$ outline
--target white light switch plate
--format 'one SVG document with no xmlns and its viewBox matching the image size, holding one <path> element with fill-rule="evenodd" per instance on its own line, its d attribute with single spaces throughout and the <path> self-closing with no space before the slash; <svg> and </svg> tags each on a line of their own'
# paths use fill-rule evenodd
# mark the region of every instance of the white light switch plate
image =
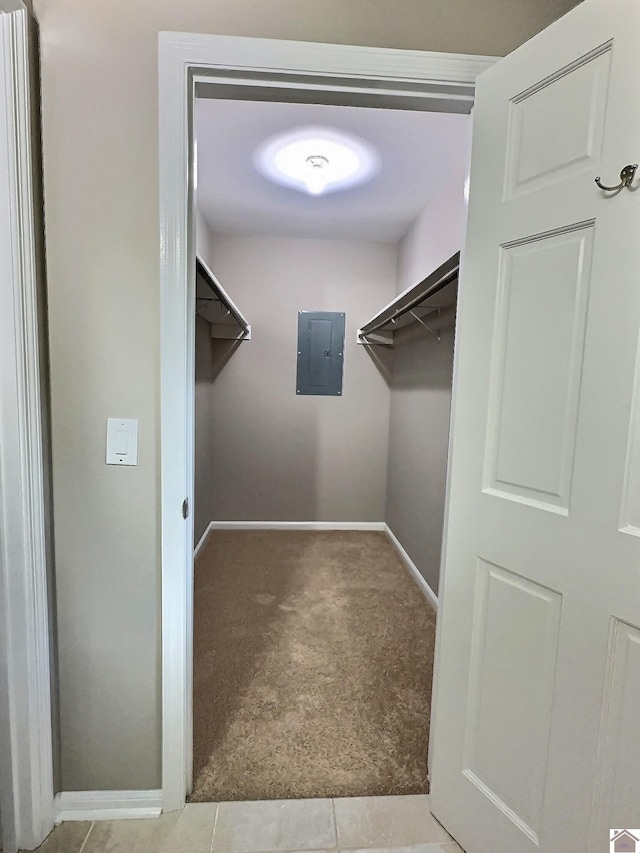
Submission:
<svg viewBox="0 0 640 853">
<path fill-rule="evenodd" d="M 106 464 L 136 466 L 137 462 L 138 430 L 138 419 L 107 418 L 107 425 Z"/>
</svg>

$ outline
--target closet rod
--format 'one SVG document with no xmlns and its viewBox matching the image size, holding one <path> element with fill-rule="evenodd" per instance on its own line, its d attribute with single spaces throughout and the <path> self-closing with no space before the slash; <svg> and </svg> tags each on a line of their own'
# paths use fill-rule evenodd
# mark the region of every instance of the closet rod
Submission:
<svg viewBox="0 0 640 853">
<path fill-rule="evenodd" d="M 390 324 L 392 324 L 398 319 L 408 313 L 441 290 L 458 277 L 459 271 L 459 262 L 455 268 L 445 274 L 433 284 L 423 293 L 406 305 L 396 311 L 392 316 L 377 323 L 372 326 L 368 324 L 360 329 L 359 336 L 364 338 Z"/>
</svg>

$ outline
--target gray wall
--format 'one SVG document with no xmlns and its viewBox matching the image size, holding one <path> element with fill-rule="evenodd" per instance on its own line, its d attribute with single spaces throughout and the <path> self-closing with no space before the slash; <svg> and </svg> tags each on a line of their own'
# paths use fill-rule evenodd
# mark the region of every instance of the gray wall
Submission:
<svg viewBox="0 0 640 853">
<path fill-rule="evenodd" d="M 390 244 L 278 238 L 215 236 L 213 265 L 216 275 L 252 325 L 252 340 L 239 345 L 211 386 L 211 430 L 195 457 L 201 459 L 208 442 L 211 458 L 209 520 L 384 521 L 389 411 L 389 389 L 386 381 L 355 337 L 357 328 L 395 295 L 396 247 Z M 296 396 L 297 316 L 298 310 L 346 311 L 346 338 L 343 394 L 339 397 Z M 196 518 L 204 518 L 202 507 L 196 507 Z M 196 473 L 196 483 L 204 477 L 202 468 Z M 197 491 L 205 499 L 206 488 Z"/>
<path fill-rule="evenodd" d="M 391 389 L 386 522 L 437 596 L 444 510 L 452 378 L 454 334 L 452 330 L 441 336 L 440 342 L 417 323 L 395 334 Z M 398 292 L 416 283 L 462 247 L 465 208 L 464 201 L 465 160 L 462 155 L 456 168 L 399 246 Z"/>
<path fill-rule="evenodd" d="M 440 343 L 417 324 L 396 334 L 392 381 L 386 522 L 437 596 L 444 510 L 452 379 L 454 330 L 442 335 Z"/>
<path fill-rule="evenodd" d="M 210 324 L 200 317 L 196 317 L 195 338 L 195 382 L 194 417 L 195 421 L 194 498 L 194 545 L 198 542 L 212 519 L 213 495 L 213 479 L 211 475 L 211 463 L 213 448 L 211 425 L 212 421 L 213 389 L 215 375 Z"/>
<path fill-rule="evenodd" d="M 157 36 L 160 29 L 502 55 L 534 34 L 573 4 L 574 0 L 361 0 L 281 0 L 163 0 L 138 4 L 125 0 L 33 0 L 41 35 L 45 197 L 52 393 L 53 473 L 60 671 L 63 784 L 64 790 L 157 788 L 160 784 L 161 752 L 159 498 L 159 257 L 157 121 Z M 105 420 L 108 416 L 140 418 L 139 467 L 107 467 L 104 463 Z"/>
</svg>

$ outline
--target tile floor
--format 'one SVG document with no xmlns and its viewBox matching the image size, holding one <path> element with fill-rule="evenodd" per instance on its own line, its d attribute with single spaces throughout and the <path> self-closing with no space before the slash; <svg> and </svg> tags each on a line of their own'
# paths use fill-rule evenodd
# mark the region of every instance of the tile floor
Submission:
<svg viewBox="0 0 640 853">
<path fill-rule="evenodd" d="M 91 823 L 65 823 L 56 828 L 39 849 L 40 853 L 285 853 L 321 853 L 346 850 L 356 853 L 374 850 L 378 853 L 461 853 L 461 849 L 429 812 L 429 796 L 404 796 L 241 802 L 187 805 L 182 812 L 171 813 L 154 820 L 103 821 Z"/>
</svg>

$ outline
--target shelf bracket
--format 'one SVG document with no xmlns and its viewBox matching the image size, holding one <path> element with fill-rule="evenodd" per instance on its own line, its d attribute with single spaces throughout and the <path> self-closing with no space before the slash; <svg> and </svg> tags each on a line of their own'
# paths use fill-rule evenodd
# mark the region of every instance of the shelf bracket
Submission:
<svg viewBox="0 0 640 853">
<path fill-rule="evenodd" d="M 417 315 L 411 310 L 409 313 L 428 331 L 440 342 L 441 338 L 439 332 L 435 331 Z M 441 309 L 437 309 L 438 313 L 438 319 L 440 319 Z"/>
</svg>

